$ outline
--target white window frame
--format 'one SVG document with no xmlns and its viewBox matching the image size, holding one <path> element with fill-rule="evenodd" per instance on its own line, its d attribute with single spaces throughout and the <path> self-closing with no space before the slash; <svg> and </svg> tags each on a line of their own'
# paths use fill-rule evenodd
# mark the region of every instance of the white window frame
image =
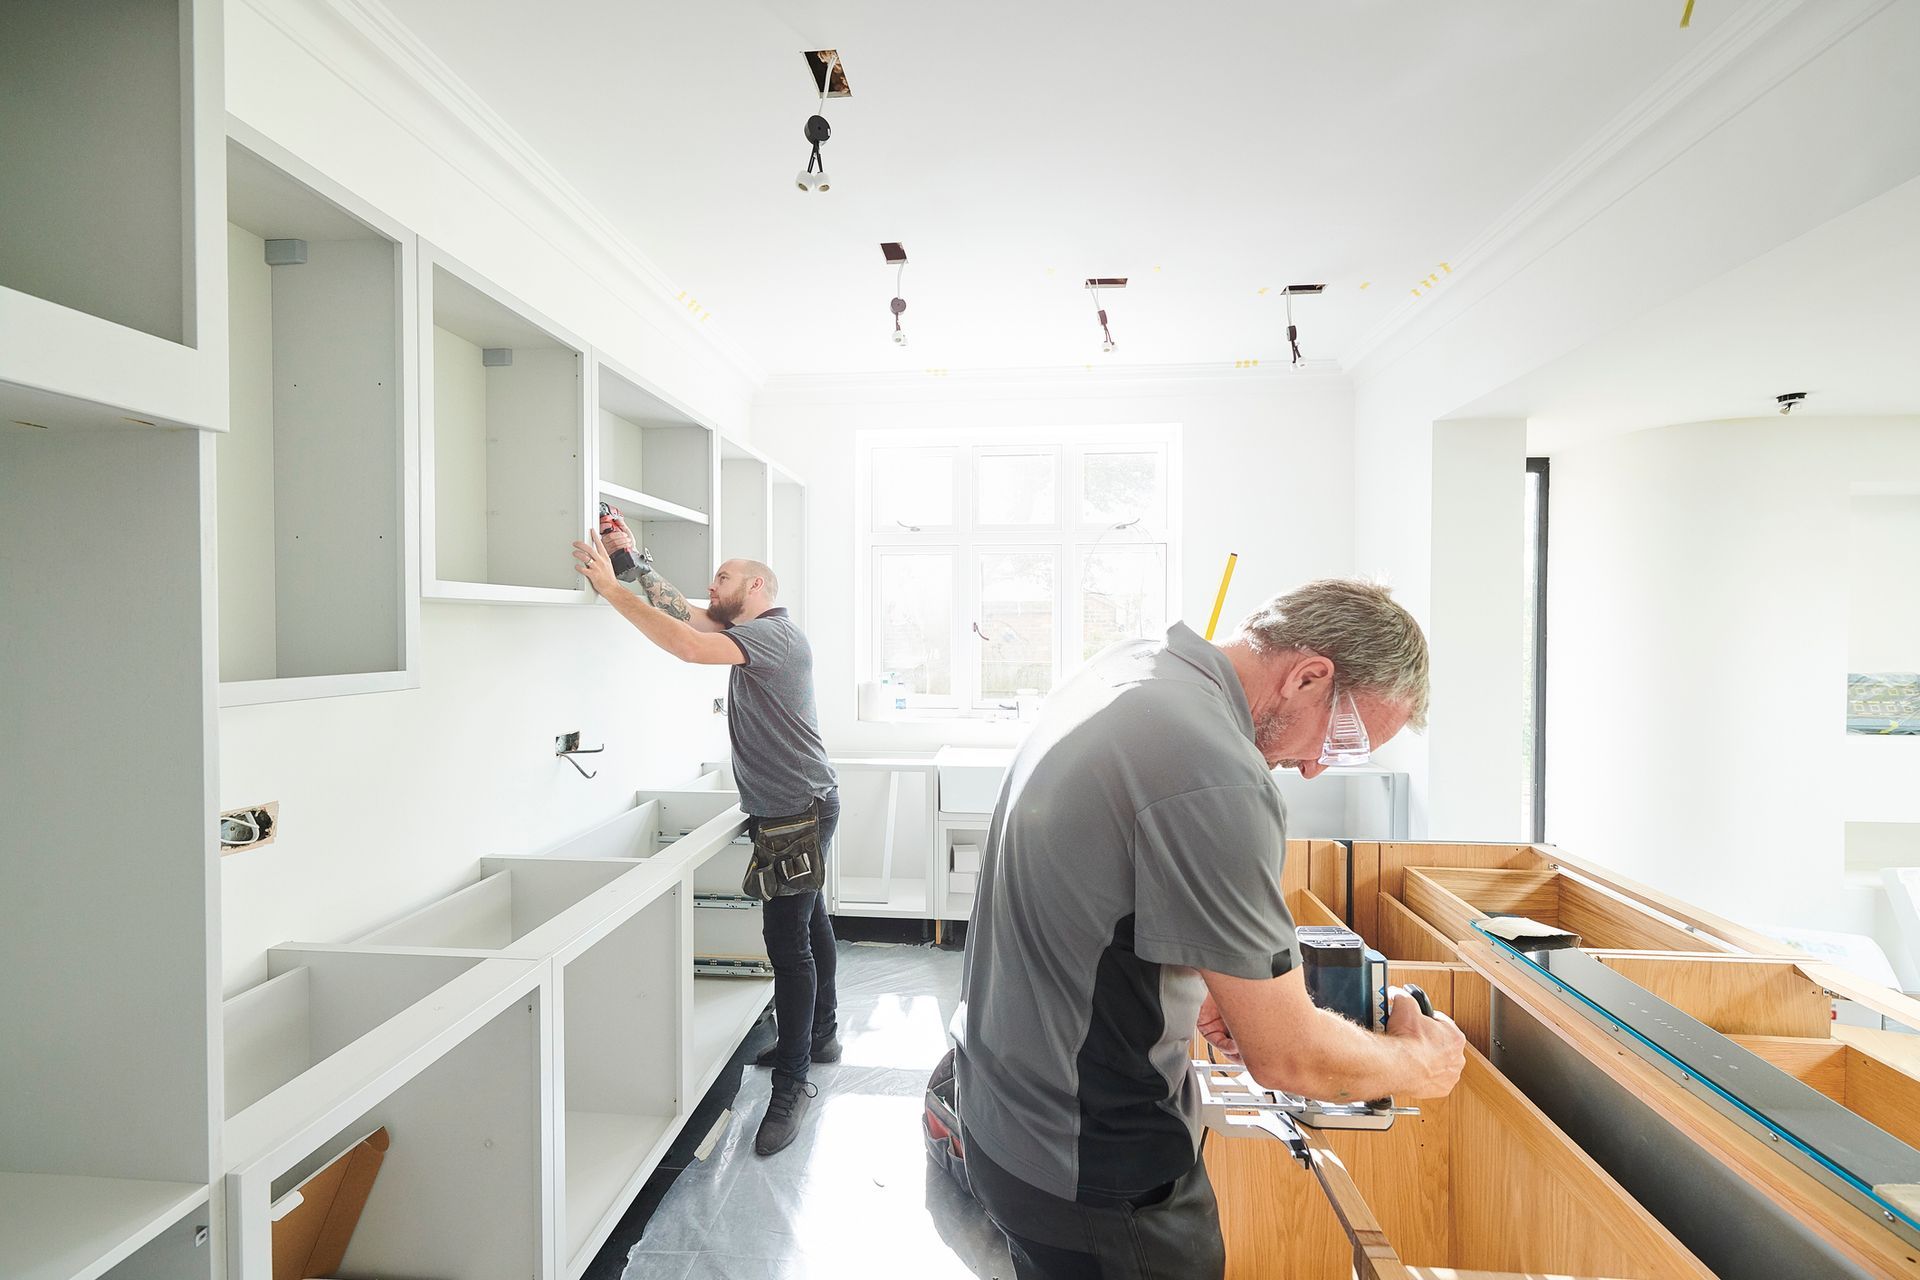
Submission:
<svg viewBox="0 0 1920 1280">
<path fill-rule="evenodd" d="M 1180 428 L 1176 423 L 1125 426 L 944 431 L 903 429 L 856 432 L 857 605 L 866 622 L 856 629 L 855 681 L 879 679 L 878 656 L 883 650 L 882 620 L 876 606 L 879 558 L 886 551 L 940 552 L 954 557 L 951 695 L 909 694 L 906 705 L 914 716 L 983 718 L 1005 713 L 1008 703 L 980 692 L 982 650 L 973 628 L 981 614 L 980 552 L 991 550 L 1052 551 L 1055 559 L 1055 622 L 1052 639 L 1055 686 L 1080 665 L 1085 623 L 1080 570 L 1081 555 L 1115 532 L 1114 527 L 1084 522 L 1080 510 L 1085 457 L 1090 453 L 1158 453 L 1160 460 L 1165 508 L 1160 528 L 1145 528 L 1116 545 L 1151 545 L 1164 551 L 1166 593 L 1163 617 L 1177 618 L 1180 595 Z M 956 461 L 953 527 L 881 530 L 874 527 L 873 458 L 878 450 L 952 451 Z M 1055 522 L 1051 525 L 979 526 L 974 496 L 981 457 L 1051 452 L 1055 459 Z"/>
</svg>

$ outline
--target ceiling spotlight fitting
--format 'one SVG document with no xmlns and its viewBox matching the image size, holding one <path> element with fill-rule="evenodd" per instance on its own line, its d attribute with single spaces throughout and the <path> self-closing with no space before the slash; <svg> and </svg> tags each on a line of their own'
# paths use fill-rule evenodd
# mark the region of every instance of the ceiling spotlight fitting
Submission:
<svg viewBox="0 0 1920 1280">
<path fill-rule="evenodd" d="M 1303 359 L 1298 340 L 1298 330 L 1293 321 L 1291 305 L 1293 296 L 1314 296 L 1324 292 L 1325 284 L 1296 284 L 1287 286 L 1281 291 L 1286 306 L 1287 322 L 1287 336 L 1291 351 L 1292 363 L 1298 365 Z"/>
<path fill-rule="evenodd" d="M 890 303 L 890 310 L 894 320 L 893 341 L 899 347 L 907 346 L 907 338 L 901 326 L 901 317 L 908 306 L 902 295 L 902 283 L 907 257 L 903 245 L 898 242 L 883 242 L 881 246 L 886 263 L 896 266 L 896 285 L 895 294 Z"/>
<path fill-rule="evenodd" d="M 1108 316 L 1106 311 L 1100 302 L 1100 290 L 1104 288 L 1113 289 L 1122 289 L 1126 287 L 1127 277 L 1103 277 L 1101 278 L 1088 278 L 1083 286 L 1093 294 L 1096 306 L 1098 319 L 1103 335 L 1101 350 L 1105 353 L 1112 353 L 1117 345 L 1110 331 Z"/>
<path fill-rule="evenodd" d="M 1779 395 L 1775 398 L 1779 406 L 1778 412 L 1783 416 L 1789 415 L 1794 408 L 1802 404 L 1809 397 L 1807 392 L 1794 392 Z"/>
<path fill-rule="evenodd" d="M 795 177 L 798 190 L 826 192 L 832 188 L 825 168 L 820 149 L 822 144 L 831 138 L 831 126 L 824 116 L 818 112 L 809 117 L 804 127 L 804 136 L 812 146 L 806 167 Z M 837 54 L 834 61 L 827 66 L 825 76 L 820 79 L 820 110 L 824 110 L 827 86 L 832 83 L 832 74 L 837 62 Z"/>
</svg>

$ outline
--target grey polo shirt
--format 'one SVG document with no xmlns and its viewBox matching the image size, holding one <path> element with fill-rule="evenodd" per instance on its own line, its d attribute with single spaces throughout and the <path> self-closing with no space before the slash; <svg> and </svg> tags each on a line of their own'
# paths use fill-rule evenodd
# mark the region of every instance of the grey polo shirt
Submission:
<svg viewBox="0 0 1920 1280">
<path fill-rule="evenodd" d="M 964 975 L 965 1028 L 956 1056 L 961 1114 L 968 1136 L 996 1164 L 1042 1191 L 1063 1198 L 1136 1195 L 1182 1176 L 1196 1160 L 1201 1123 L 1186 1064 L 1204 987 L 1197 968 L 1255 980 L 1279 976 L 1293 968 L 1296 939 L 1279 880 L 1285 846 L 1283 801 L 1254 743 L 1254 726 L 1243 690 L 1226 655 L 1181 623 L 1161 641 L 1130 642 L 1107 650 L 1050 696 L 1009 770 L 992 819 L 967 946 Z"/>
<path fill-rule="evenodd" d="M 811 645 L 784 608 L 772 608 L 750 620 L 736 622 L 723 633 L 740 649 L 745 661 L 730 668 L 728 724 L 735 778 L 744 812 L 763 819 L 801 814 L 815 797 L 823 797 L 835 788 L 837 779 L 829 761 L 818 725 Z"/>
</svg>

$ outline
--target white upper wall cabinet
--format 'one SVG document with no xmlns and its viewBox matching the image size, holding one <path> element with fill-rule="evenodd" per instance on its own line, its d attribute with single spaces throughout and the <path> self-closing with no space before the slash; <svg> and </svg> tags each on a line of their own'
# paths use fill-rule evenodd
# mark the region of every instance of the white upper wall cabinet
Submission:
<svg viewBox="0 0 1920 1280">
<path fill-rule="evenodd" d="M 421 442 L 423 475 L 421 525 L 423 596 L 440 599 L 561 603 L 585 602 L 589 590 L 575 570 L 570 546 L 590 529 L 585 344 L 423 241 L 420 251 L 422 338 Z"/>
<path fill-rule="evenodd" d="M 412 548 L 415 440 L 413 370 L 417 369 L 413 237 L 249 131 L 230 143 L 227 156 L 230 344 L 230 432 L 217 440 L 221 702 L 230 705 L 415 687 L 416 578 Z"/>
<path fill-rule="evenodd" d="M 769 565 L 774 569 L 780 584 L 779 603 L 787 607 L 799 625 L 805 627 L 807 595 L 807 499 L 805 484 L 782 467 L 772 468 L 769 543 Z"/>
<path fill-rule="evenodd" d="M 721 560 L 743 558 L 767 561 L 770 554 L 772 468 L 766 458 L 747 446 L 722 435 L 720 445 L 721 493 L 721 542 L 717 552 Z"/>
<path fill-rule="evenodd" d="M 0 45 L 0 189 L 6 193 L 0 224 L 0 417 L 44 428 L 225 427 L 225 373 L 223 21 L 221 0 L 9 0 Z"/>
<path fill-rule="evenodd" d="M 714 567 L 713 526 L 716 445 L 714 432 L 634 375 L 602 355 L 596 359 L 595 429 L 598 500 L 619 509 L 640 545 L 649 551 L 659 572 L 690 598 L 704 596 Z"/>
</svg>

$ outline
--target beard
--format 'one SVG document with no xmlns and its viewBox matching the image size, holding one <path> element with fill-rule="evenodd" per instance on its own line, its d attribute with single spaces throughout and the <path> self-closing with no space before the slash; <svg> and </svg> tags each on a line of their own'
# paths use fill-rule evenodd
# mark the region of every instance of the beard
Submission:
<svg viewBox="0 0 1920 1280">
<path fill-rule="evenodd" d="M 744 592 L 740 597 L 730 600 L 714 599 L 709 602 L 706 611 L 709 618 L 717 624 L 724 627 L 731 626 L 737 619 L 744 605 Z"/>
<path fill-rule="evenodd" d="M 1301 762 L 1297 760 L 1280 758 L 1280 744 L 1294 725 L 1298 716 L 1275 712 L 1258 718 L 1255 722 L 1255 746 L 1270 768 L 1291 767 L 1297 768 Z"/>
</svg>

